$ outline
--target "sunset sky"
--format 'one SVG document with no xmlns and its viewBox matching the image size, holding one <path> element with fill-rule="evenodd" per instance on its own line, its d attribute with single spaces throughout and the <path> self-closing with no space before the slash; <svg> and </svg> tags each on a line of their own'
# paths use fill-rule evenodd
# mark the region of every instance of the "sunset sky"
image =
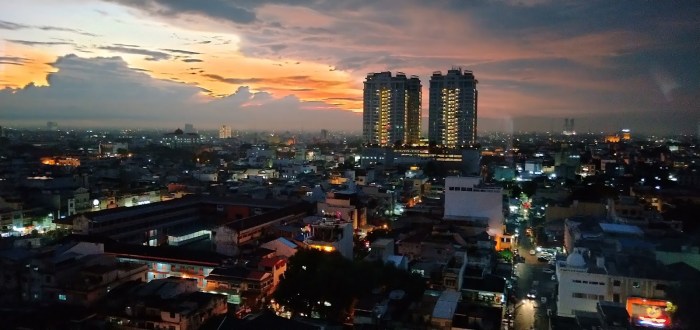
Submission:
<svg viewBox="0 0 700 330">
<path fill-rule="evenodd" d="M 347 1 L 299 0 L 295 1 L 157 0 L 25 0 L 0 2 L 0 126 L 43 126 L 48 121 L 57 121 L 61 127 L 91 127 L 176 128 L 192 122 L 197 128 L 214 128 L 224 124 L 240 129 L 306 130 L 337 129 L 360 131 L 362 82 L 367 73 L 391 70 L 420 76 L 423 86 L 423 118 L 427 120 L 429 74 L 456 66 L 472 70 L 479 81 L 479 132 L 519 130 L 561 131 L 565 118 L 575 118 L 577 131 L 613 131 L 624 128 L 651 133 L 695 133 L 700 116 L 700 3 L 693 1 L 553 1 L 542 0 L 408 1 L 351 0 Z"/>
</svg>

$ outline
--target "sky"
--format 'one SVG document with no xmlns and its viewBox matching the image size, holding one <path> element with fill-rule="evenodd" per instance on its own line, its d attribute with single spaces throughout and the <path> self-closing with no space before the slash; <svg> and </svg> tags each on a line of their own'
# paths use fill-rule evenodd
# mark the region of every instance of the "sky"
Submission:
<svg viewBox="0 0 700 330">
<path fill-rule="evenodd" d="M 0 2 L 0 126 L 44 126 L 48 120 L 58 122 L 61 127 L 179 128 L 190 122 L 202 130 L 227 125 L 236 130 L 361 130 L 362 84 L 369 72 L 391 71 L 420 76 L 423 86 L 423 128 L 427 127 L 429 78 L 432 72 L 458 67 L 473 71 L 479 82 L 478 119 L 479 133 L 491 131 L 562 131 L 565 118 L 575 118 L 577 132 L 613 132 L 623 128 L 645 133 L 697 133 L 700 121 L 700 5 L 697 1 L 435 0 L 346 0 L 342 1 L 306 0 L 105 0 L 26 0 Z"/>
</svg>

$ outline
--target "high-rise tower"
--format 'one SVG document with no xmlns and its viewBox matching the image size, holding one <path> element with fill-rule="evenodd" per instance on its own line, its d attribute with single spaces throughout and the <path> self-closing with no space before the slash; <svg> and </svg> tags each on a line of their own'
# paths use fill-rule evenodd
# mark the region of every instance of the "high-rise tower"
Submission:
<svg viewBox="0 0 700 330">
<path fill-rule="evenodd" d="M 406 144 L 411 144 L 419 142 L 420 136 L 421 101 L 421 83 L 417 76 L 407 77 L 404 73 L 398 72 L 395 77 L 389 72 L 369 73 L 364 83 L 363 110 L 363 143 L 389 146 L 399 142 Z"/>
<path fill-rule="evenodd" d="M 219 130 L 219 137 L 220 139 L 224 139 L 231 138 L 232 136 L 232 134 L 231 127 L 230 127 L 226 125 L 222 125 Z"/>
<path fill-rule="evenodd" d="M 471 71 L 452 68 L 444 75 L 438 71 L 434 72 L 430 79 L 429 122 L 429 140 L 441 146 L 454 147 L 472 145 L 476 143 L 477 121 L 477 106 L 478 92 L 476 86 L 478 82 Z"/>
</svg>

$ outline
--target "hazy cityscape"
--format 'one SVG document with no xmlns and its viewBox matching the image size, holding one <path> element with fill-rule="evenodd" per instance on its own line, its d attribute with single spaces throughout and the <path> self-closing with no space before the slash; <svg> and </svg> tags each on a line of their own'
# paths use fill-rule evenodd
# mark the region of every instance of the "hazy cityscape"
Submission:
<svg viewBox="0 0 700 330">
<path fill-rule="evenodd" d="M 700 321 L 696 296 L 700 291 L 700 89 L 699 6 L 691 2 L 415 1 L 88 1 L 51 2 L 34 0 L 0 4 L 0 329 L 399 329 L 550 330 L 696 329 Z"/>
</svg>

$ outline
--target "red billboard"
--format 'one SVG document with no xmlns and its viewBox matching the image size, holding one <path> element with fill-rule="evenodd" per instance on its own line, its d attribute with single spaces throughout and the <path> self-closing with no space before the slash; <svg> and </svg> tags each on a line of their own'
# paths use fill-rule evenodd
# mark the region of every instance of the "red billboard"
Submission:
<svg viewBox="0 0 700 330">
<path fill-rule="evenodd" d="M 664 300 L 640 298 L 639 297 L 627 298 L 626 309 L 630 316 L 634 325 L 642 327 L 657 328 L 661 329 L 666 328 L 670 328 L 671 324 L 671 302 Z"/>
</svg>

